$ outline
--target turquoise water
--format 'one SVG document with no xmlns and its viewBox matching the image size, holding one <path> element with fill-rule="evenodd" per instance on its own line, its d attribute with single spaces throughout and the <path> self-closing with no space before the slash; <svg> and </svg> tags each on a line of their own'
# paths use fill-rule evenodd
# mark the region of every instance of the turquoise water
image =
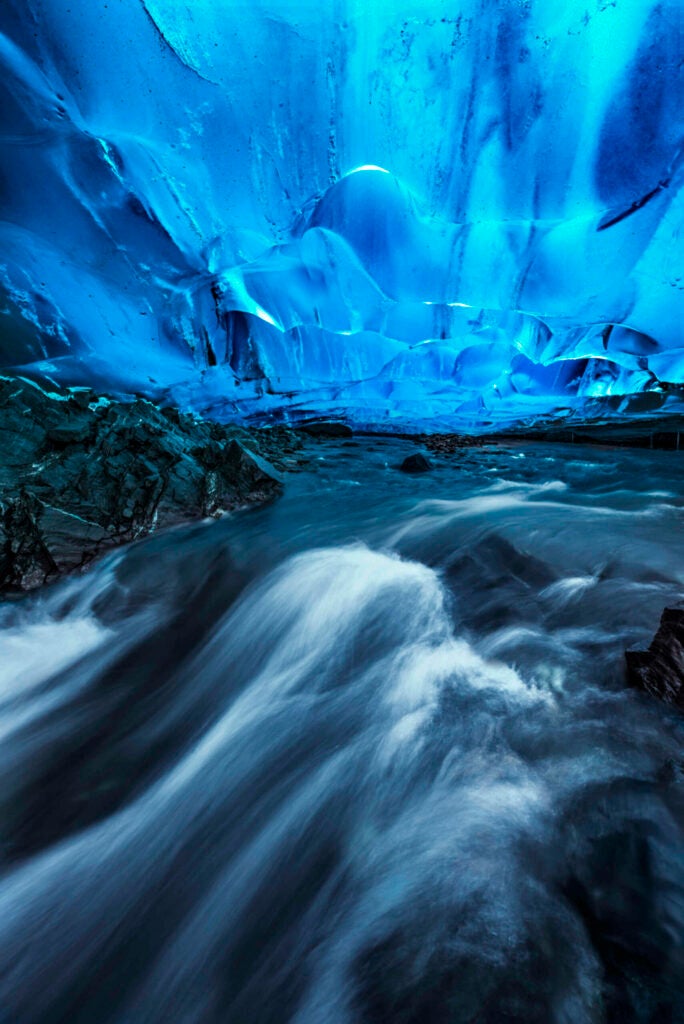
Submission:
<svg viewBox="0 0 684 1024">
<path fill-rule="evenodd" d="M 364 439 L 310 445 L 280 500 L 266 507 L 168 532 L 114 554 L 84 575 L 0 610 L 0 1009 L 11 1022 L 297 1022 L 303 1024 L 362 1022 L 652 1022 L 681 1020 L 684 919 L 682 718 L 659 702 L 624 687 L 623 650 L 650 641 L 663 607 L 682 602 L 684 575 L 684 464 L 679 454 L 537 444 L 476 449 L 435 460 L 434 472 L 410 478 L 395 468 L 414 446 L 398 440 Z"/>
</svg>

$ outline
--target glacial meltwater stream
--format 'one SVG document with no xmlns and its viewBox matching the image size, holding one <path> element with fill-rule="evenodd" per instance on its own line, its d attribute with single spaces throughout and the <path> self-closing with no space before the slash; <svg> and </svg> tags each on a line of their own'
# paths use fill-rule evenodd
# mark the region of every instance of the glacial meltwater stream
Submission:
<svg viewBox="0 0 684 1024">
<path fill-rule="evenodd" d="M 160 535 L 112 555 L 85 574 L 21 602 L 0 604 L 0 1021 L 4 1024 L 668 1024 L 684 1020 L 684 720 L 674 709 L 625 686 L 623 651 L 650 642 L 664 606 L 681 603 L 684 591 L 684 460 L 680 454 L 541 444 L 473 449 L 435 460 L 434 472 L 411 478 L 394 468 L 414 447 L 400 439 L 360 438 L 351 442 L 310 443 L 308 467 L 288 477 L 284 497 L 268 506 Z"/>
</svg>

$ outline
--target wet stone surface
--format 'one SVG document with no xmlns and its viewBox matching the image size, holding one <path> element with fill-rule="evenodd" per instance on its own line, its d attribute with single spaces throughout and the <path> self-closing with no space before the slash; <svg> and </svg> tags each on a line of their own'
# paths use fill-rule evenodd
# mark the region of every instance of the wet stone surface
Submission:
<svg viewBox="0 0 684 1024">
<path fill-rule="evenodd" d="M 251 430 L 204 421 L 171 409 L 160 409 L 145 399 L 124 403 L 103 398 L 86 389 L 49 391 L 23 379 L 1 378 L 0 383 L 0 594 L 21 593 L 83 566 L 107 548 L 137 539 L 159 528 L 195 518 L 216 516 L 247 504 L 268 500 L 280 493 L 285 460 L 302 446 L 297 436 L 287 429 Z"/>
</svg>

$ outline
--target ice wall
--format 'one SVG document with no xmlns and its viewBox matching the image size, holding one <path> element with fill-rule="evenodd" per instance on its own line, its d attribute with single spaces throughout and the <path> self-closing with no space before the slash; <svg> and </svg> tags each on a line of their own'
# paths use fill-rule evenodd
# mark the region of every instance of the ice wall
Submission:
<svg viewBox="0 0 684 1024">
<path fill-rule="evenodd" d="M 681 8 L 677 2 L 569 0 L 396 0 L 392 4 L 362 0 L 5 0 L 0 11 L 0 298 L 0 366 L 74 382 L 165 396 L 219 416 L 335 411 L 366 422 L 470 424 L 557 412 L 596 396 L 635 393 L 684 381 L 681 299 L 682 145 Z"/>
</svg>

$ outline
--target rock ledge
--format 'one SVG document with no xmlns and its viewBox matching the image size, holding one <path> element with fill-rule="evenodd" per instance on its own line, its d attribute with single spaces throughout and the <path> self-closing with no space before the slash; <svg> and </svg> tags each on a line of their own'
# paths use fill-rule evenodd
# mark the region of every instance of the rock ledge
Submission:
<svg viewBox="0 0 684 1024">
<path fill-rule="evenodd" d="M 101 397 L 86 389 L 56 389 L 48 391 L 26 379 L 0 377 L 0 595 L 19 594 L 82 567 L 108 548 L 139 538 L 158 528 L 201 517 L 216 516 L 249 503 L 268 500 L 280 493 L 282 477 L 272 463 L 283 466 L 282 457 L 297 450 L 302 442 L 289 429 L 251 430 L 201 420 L 173 409 L 160 409 L 146 400 L 120 402 Z"/>
</svg>

